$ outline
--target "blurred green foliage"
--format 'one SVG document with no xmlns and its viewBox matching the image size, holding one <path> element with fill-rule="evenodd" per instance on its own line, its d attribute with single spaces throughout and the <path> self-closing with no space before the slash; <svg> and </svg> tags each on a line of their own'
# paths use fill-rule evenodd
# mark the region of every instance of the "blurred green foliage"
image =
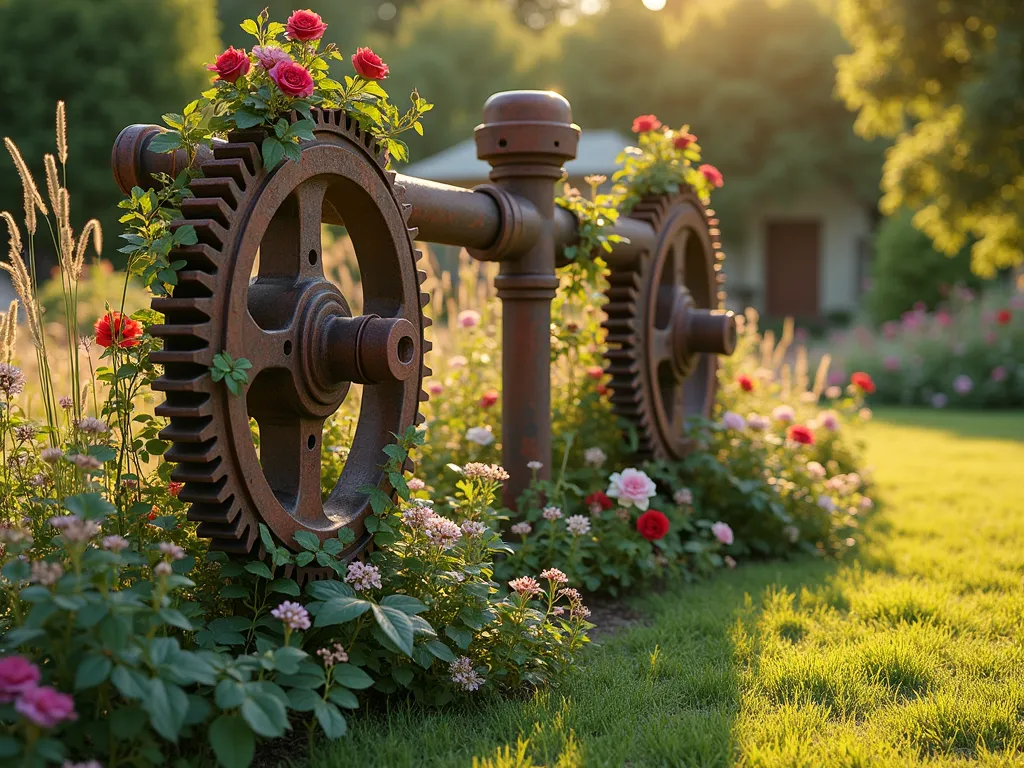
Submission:
<svg viewBox="0 0 1024 768">
<path fill-rule="evenodd" d="M 1024 2 L 1017 0 L 840 0 L 838 18 L 844 34 L 855 45 L 853 54 L 839 58 L 838 90 L 850 108 L 858 110 L 857 129 L 863 135 L 897 137 L 884 165 L 882 210 L 890 213 L 905 205 L 918 211 L 913 222 L 945 253 L 954 254 L 972 241 L 972 265 L 977 273 L 990 277 L 1000 268 L 1024 263 Z"/>
<path fill-rule="evenodd" d="M 43 183 L 42 154 L 55 151 L 54 112 L 57 100 L 67 101 L 70 149 L 68 186 L 72 190 L 71 209 L 75 222 L 96 216 L 106 225 L 110 242 L 117 219 L 115 206 L 120 196 L 110 171 L 110 151 L 119 130 L 132 123 L 158 122 L 162 113 L 182 107 L 210 81 L 203 66 L 218 50 L 218 25 L 212 0 L 0 0 L 0 108 L 0 134 L 14 139 L 39 182 Z M 17 213 L 22 209 L 20 180 L 7 159 L 0 175 L 0 208 Z"/>
<path fill-rule="evenodd" d="M 954 284 L 961 284 L 977 289 L 982 281 L 971 273 L 969 248 L 965 248 L 952 258 L 935 250 L 929 238 L 913 227 L 911 211 L 902 210 L 883 221 L 878 230 L 875 241 L 875 258 L 873 263 L 872 286 L 867 298 L 867 304 L 873 320 L 879 323 L 898 319 L 920 301 L 931 311 L 947 299 Z"/>
</svg>

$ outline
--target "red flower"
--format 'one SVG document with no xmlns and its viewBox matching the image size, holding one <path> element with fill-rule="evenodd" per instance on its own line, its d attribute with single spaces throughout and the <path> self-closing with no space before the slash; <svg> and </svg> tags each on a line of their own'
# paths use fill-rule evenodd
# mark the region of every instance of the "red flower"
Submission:
<svg viewBox="0 0 1024 768">
<path fill-rule="evenodd" d="M 815 438 L 811 429 L 803 425 L 792 425 L 787 431 L 787 437 L 791 440 L 804 445 L 813 445 L 815 442 Z"/>
<path fill-rule="evenodd" d="M 105 348 L 110 347 L 113 343 L 119 348 L 128 348 L 138 346 L 143 332 L 142 326 L 139 322 L 116 311 L 110 311 L 99 318 L 93 326 L 97 344 Z"/>
<path fill-rule="evenodd" d="M 217 58 L 214 64 L 207 65 L 208 70 L 217 73 L 218 79 L 233 83 L 250 71 L 251 63 L 244 49 L 238 50 L 233 47 L 230 47 Z"/>
<path fill-rule="evenodd" d="M 488 408 L 494 405 L 498 401 L 499 397 L 498 391 L 494 389 L 490 389 L 484 393 L 480 401 L 481 407 Z"/>
<path fill-rule="evenodd" d="M 389 68 L 378 55 L 368 48 L 358 48 L 356 54 L 353 55 L 352 60 L 353 67 L 360 76 L 368 80 L 381 80 L 387 78 L 389 74 Z"/>
<path fill-rule="evenodd" d="M 737 382 L 745 392 L 752 392 L 755 387 L 754 381 L 748 376 L 744 374 L 737 377 Z"/>
<path fill-rule="evenodd" d="M 995 318 L 997 323 L 1004 326 L 1010 324 L 1012 317 L 1012 312 L 1008 309 L 1002 309 L 997 312 Z"/>
<path fill-rule="evenodd" d="M 599 366 L 588 366 L 586 370 L 587 375 L 596 380 L 600 380 L 604 374 L 604 370 Z"/>
<path fill-rule="evenodd" d="M 872 378 L 867 373 L 861 372 L 854 372 L 851 377 L 851 384 L 857 387 L 867 394 L 871 394 L 875 392 L 876 388 Z"/>
<path fill-rule="evenodd" d="M 659 540 L 667 534 L 670 526 L 668 518 L 662 513 L 656 510 L 648 510 L 639 517 L 636 524 L 637 531 L 648 541 L 654 541 Z"/>
<path fill-rule="evenodd" d="M 632 125 L 632 129 L 634 133 L 642 133 L 656 130 L 661 128 L 662 124 L 655 115 L 642 115 L 635 118 Z"/>
<path fill-rule="evenodd" d="M 307 41 L 321 39 L 327 27 L 319 15 L 307 9 L 294 11 L 287 21 L 286 26 L 286 34 L 291 39 L 301 41 Z"/>
<path fill-rule="evenodd" d="M 614 503 L 604 492 L 598 491 L 586 497 L 585 502 L 588 508 L 592 509 L 597 507 L 601 510 L 611 509 L 614 505 Z"/>
<path fill-rule="evenodd" d="M 684 150 L 691 144 L 697 141 L 697 137 L 695 135 L 688 133 L 682 133 L 676 135 L 673 140 L 674 147 L 678 150 Z"/>
<path fill-rule="evenodd" d="M 309 72 L 302 66 L 291 61 L 280 61 L 268 74 L 283 94 L 293 97 L 304 98 L 311 96 L 314 90 L 314 82 Z"/>
<path fill-rule="evenodd" d="M 602 396 L 607 395 L 612 393 L 611 388 L 605 384 L 602 383 L 597 386 L 597 393 Z"/>
<path fill-rule="evenodd" d="M 156 506 L 152 506 L 150 511 L 147 515 L 147 520 L 152 521 L 156 519 L 158 511 Z"/>
<path fill-rule="evenodd" d="M 709 164 L 703 164 L 698 169 L 708 182 L 717 188 L 721 188 L 725 182 L 720 171 L 715 167 Z"/>
<path fill-rule="evenodd" d="M 168 492 L 171 497 L 177 498 L 184 487 L 184 483 L 171 481 L 168 485 Z"/>
</svg>

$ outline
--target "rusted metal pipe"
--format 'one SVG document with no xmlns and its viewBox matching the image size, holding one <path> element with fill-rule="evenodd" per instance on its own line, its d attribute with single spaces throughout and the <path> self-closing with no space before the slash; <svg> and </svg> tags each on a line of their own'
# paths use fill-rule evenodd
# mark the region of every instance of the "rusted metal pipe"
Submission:
<svg viewBox="0 0 1024 768">
<path fill-rule="evenodd" d="M 529 461 L 543 462 L 539 477 L 550 478 L 551 446 L 550 326 L 551 304 L 557 290 L 554 195 L 556 182 L 564 175 L 563 163 L 575 157 L 580 131 L 572 122 L 570 104 L 557 93 L 540 91 L 518 91 L 495 94 L 484 103 L 483 123 L 474 130 L 478 157 L 491 165 L 490 179 L 494 186 L 531 205 L 539 218 L 538 237 L 516 260 L 503 260 L 495 283 L 502 306 L 502 367 L 503 463 L 511 478 L 504 489 L 504 505 L 514 510 L 518 497 L 530 482 Z"/>
</svg>

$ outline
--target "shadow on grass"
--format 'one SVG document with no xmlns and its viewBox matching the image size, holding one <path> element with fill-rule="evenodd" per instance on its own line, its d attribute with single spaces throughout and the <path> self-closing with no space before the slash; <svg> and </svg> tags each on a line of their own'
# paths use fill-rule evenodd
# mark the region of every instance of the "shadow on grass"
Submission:
<svg viewBox="0 0 1024 768">
<path fill-rule="evenodd" d="M 644 615 L 646 624 L 603 638 L 599 646 L 590 648 L 576 673 L 558 688 L 518 700 L 490 696 L 440 710 L 425 709 L 411 702 L 390 702 L 388 711 L 353 717 L 349 735 L 341 742 L 315 751 L 309 764 L 322 768 L 349 766 L 471 766 L 476 756 L 479 768 L 527 768 L 531 766 L 687 766 L 732 766 L 735 749 L 733 730 L 740 705 L 740 675 L 756 651 L 748 625 L 766 591 L 785 589 L 795 593 L 825 585 L 837 563 L 802 560 L 753 564 L 696 584 L 673 583 L 654 595 L 634 596 L 629 605 Z M 517 745 L 528 740 L 519 760 Z M 800 632 L 794 625 L 784 631 Z"/>
</svg>

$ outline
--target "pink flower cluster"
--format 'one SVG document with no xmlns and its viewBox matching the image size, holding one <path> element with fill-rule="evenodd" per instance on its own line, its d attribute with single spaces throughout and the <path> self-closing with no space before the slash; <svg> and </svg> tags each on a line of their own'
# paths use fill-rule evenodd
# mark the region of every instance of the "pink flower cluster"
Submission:
<svg viewBox="0 0 1024 768">
<path fill-rule="evenodd" d="M 49 686 L 39 686 L 41 675 L 39 668 L 24 656 L 14 655 L 0 659 L 0 702 L 7 703 L 14 702 L 14 708 L 21 715 L 36 725 L 47 729 L 52 728 L 63 722 L 77 719 L 72 696 L 60 692 Z"/>
</svg>

